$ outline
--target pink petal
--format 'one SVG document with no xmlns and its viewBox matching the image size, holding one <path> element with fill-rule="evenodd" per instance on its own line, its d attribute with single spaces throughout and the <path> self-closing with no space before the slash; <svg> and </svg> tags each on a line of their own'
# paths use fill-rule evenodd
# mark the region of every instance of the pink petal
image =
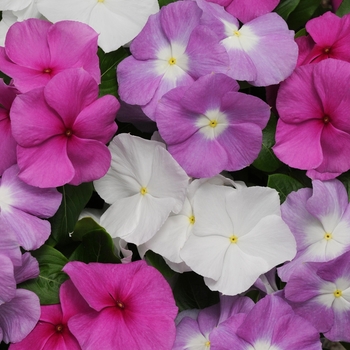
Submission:
<svg viewBox="0 0 350 350">
<path fill-rule="evenodd" d="M 117 130 L 117 125 L 114 120 L 115 120 L 116 114 L 120 106 L 118 101 L 113 95 L 106 95 L 93 102 L 79 113 L 73 125 L 74 134 L 79 138 L 92 139 L 99 141 L 105 144 L 110 141 Z"/>
<path fill-rule="evenodd" d="M 72 70 L 67 70 L 53 77 L 44 89 L 44 93 L 47 104 L 54 109 L 63 120 L 64 124 L 68 128 L 72 127 L 76 118 L 80 112 L 98 98 L 98 86 L 95 80 L 91 76 L 91 75 L 82 69 L 70 69 Z"/>
<path fill-rule="evenodd" d="M 100 74 L 99 63 L 97 53 L 97 45 L 98 33 L 86 24 L 74 21 L 61 21 L 54 24 L 50 29 L 47 35 L 47 39 L 51 55 L 51 67 L 61 70 L 74 67 L 79 68 L 81 67 L 88 72 L 99 85 L 100 81 Z"/>
<path fill-rule="evenodd" d="M 74 168 L 67 154 L 67 137 L 63 136 L 58 137 L 54 137 L 50 139 L 38 146 L 29 148 L 25 148 L 18 146 L 17 152 L 18 156 L 18 164 L 20 169 L 19 178 L 30 185 L 44 188 L 61 186 L 71 181 L 75 175 Z"/>
<path fill-rule="evenodd" d="M 73 135 L 69 139 L 67 145 L 67 151 L 68 157 L 74 168 L 75 175 L 69 182 L 70 184 L 77 185 L 83 182 L 87 182 L 99 179 L 107 173 L 111 163 L 111 154 L 107 147 L 101 142 L 93 140 L 81 139 Z"/>
<path fill-rule="evenodd" d="M 27 252 L 22 255 L 22 265 L 20 266 L 15 266 L 14 272 L 16 281 L 17 285 L 18 284 L 29 279 L 36 278 L 39 274 L 39 265 L 37 260 L 28 252 Z"/>
<path fill-rule="evenodd" d="M 14 268 L 13 263 L 9 257 L 3 254 L 0 254 L 1 271 L 0 274 L 1 281 L 0 288 L 0 310 L 2 304 L 11 301 L 15 297 L 16 291 L 16 281 L 14 275 Z"/>
<path fill-rule="evenodd" d="M 1 151 L 0 168 L 0 177 L 6 169 L 15 164 L 16 164 L 17 160 L 16 148 L 17 144 L 12 134 L 10 119 L 9 120 L 8 113 L 4 109 L 0 109 L 0 146 Z M 5 115 L 5 119 L 1 119 L 1 118 Z"/>
<path fill-rule="evenodd" d="M 5 49 L 6 53 L 11 60 L 18 65 L 42 72 L 44 69 L 49 67 L 51 57 L 47 41 L 47 34 L 52 25 L 52 24 L 46 21 L 37 19 L 29 19 L 22 22 L 16 22 L 9 30 L 6 36 L 5 45 Z"/>
<path fill-rule="evenodd" d="M 20 146 L 25 147 L 29 147 L 36 146 L 57 135 L 60 135 L 64 133 L 65 129 L 64 125 L 60 117 L 53 111 L 50 108 L 45 101 L 43 89 L 40 88 L 18 96 L 13 103 L 10 113 L 13 136 Z"/>
</svg>

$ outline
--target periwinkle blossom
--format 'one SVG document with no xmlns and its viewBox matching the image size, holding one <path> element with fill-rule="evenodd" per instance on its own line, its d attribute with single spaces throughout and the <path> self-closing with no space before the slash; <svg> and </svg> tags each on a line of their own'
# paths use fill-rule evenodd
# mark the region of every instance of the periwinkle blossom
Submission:
<svg viewBox="0 0 350 350">
<path fill-rule="evenodd" d="M 12 135 L 11 123 L 9 114 L 12 103 L 18 93 L 17 89 L 12 86 L 9 86 L 4 83 L 2 79 L 0 79 L 0 148 L 1 152 L 0 165 L 0 177 L 6 169 L 13 165 L 17 162 L 16 148 L 17 144 Z"/>
<path fill-rule="evenodd" d="M 218 42 L 216 35 L 207 26 L 199 25 L 202 11 L 194 1 L 177 1 L 162 8 L 159 13 L 150 16 L 144 28 L 131 44 L 130 48 L 132 55 L 123 60 L 117 67 L 117 76 L 119 87 L 119 93 L 122 100 L 130 104 L 140 105 L 147 116 L 155 121 L 154 112 L 160 98 L 172 88 L 183 85 L 188 85 L 203 75 L 215 72 L 226 72 L 228 68 L 228 58 L 224 48 Z"/>
<path fill-rule="evenodd" d="M 34 186 L 47 188 L 61 186 L 68 183 L 75 185 L 97 179 L 105 175 L 110 165 L 111 156 L 106 144 L 118 129 L 114 119 L 120 104 L 114 96 L 108 95 L 98 98 L 99 90 L 95 80 L 85 70 L 81 69 L 67 70 L 54 76 L 45 87 L 36 89 L 18 96 L 13 103 L 10 114 L 13 135 L 18 144 L 17 151 L 18 165 L 20 169 L 19 177 L 25 182 Z"/>
<path fill-rule="evenodd" d="M 175 338 L 175 319 L 177 310 L 170 286 L 159 271 L 142 261 L 138 261 L 125 264 L 111 264 L 93 263 L 85 264 L 81 262 L 75 261 L 67 264 L 63 269 L 69 276 L 75 287 L 91 308 L 91 311 L 81 312 L 71 317 L 68 322 L 68 327 L 84 350 L 107 349 L 118 349 L 149 350 L 157 349 L 164 350 L 170 350 Z"/>
<path fill-rule="evenodd" d="M 201 23 L 210 27 L 216 34 L 221 44 L 227 52 L 229 57 L 229 69 L 226 74 L 237 80 L 245 80 L 256 86 L 266 86 L 279 83 L 287 78 L 293 71 L 296 65 L 298 56 L 298 47 L 294 40 L 294 32 L 289 29 L 286 22 L 276 13 L 268 13 L 252 20 L 240 26 L 238 19 L 227 12 L 219 5 L 201 0 L 196 0 L 204 13 L 201 19 Z"/>
<path fill-rule="evenodd" d="M 307 170 L 307 176 L 313 179 L 328 180 L 333 178 L 350 169 L 350 159 L 348 155 L 348 149 L 350 145 L 350 129 L 348 121 L 348 111 L 350 107 L 350 94 L 342 86 L 347 86 L 350 76 L 350 63 L 329 58 L 316 64 L 311 64 L 298 67 L 288 79 L 281 83 L 277 98 L 277 108 L 279 115 L 276 132 L 276 143 L 273 147 L 274 154 L 284 163 L 295 168 Z"/>
<path fill-rule="evenodd" d="M 237 18 L 243 23 L 249 22 L 255 18 L 270 12 L 279 4 L 280 0 L 207 0 L 207 1 L 215 3 L 225 7 L 225 10 Z"/>
<path fill-rule="evenodd" d="M 12 78 L 13 78 L 13 84 L 22 92 L 26 92 L 36 88 L 44 86 L 58 73 L 71 68 L 82 68 L 91 74 L 97 84 L 100 82 L 100 72 L 97 51 L 97 33 L 90 27 L 82 23 L 71 21 L 64 21 L 54 24 L 44 20 L 36 19 L 29 19 L 22 22 L 18 22 L 12 25 L 7 34 L 5 42 L 5 47 L 0 47 L 0 70 Z"/>
<path fill-rule="evenodd" d="M 136 37 L 145 24 L 149 16 L 159 11 L 159 5 L 157 0 L 121 0 L 73 0 L 61 0 L 58 2 L 55 0 L 37 0 L 37 6 L 40 12 L 48 19 L 54 23 L 63 20 L 74 20 L 85 23 L 92 27 L 99 34 L 98 43 L 101 48 L 106 52 L 117 50 L 121 46 L 126 44 Z"/>
<path fill-rule="evenodd" d="M 211 335 L 211 343 L 216 345 L 209 349 L 218 350 L 263 350 L 267 349 L 272 350 L 298 350 L 302 349 L 313 350 L 322 350 L 322 345 L 320 340 L 318 331 L 308 321 L 296 314 L 288 303 L 278 296 L 272 295 L 268 295 L 261 299 L 247 314 L 239 314 L 228 320 L 232 321 L 221 326 L 220 332 L 218 331 Z"/>
<path fill-rule="evenodd" d="M 19 169 L 16 164 L 4 172 L 0 180 L 0 221 L 6 231 L 13 232 L 19 245 L 28 250 L 34 250 L 39 248 L 46 241 L 49 236 L 51 231 L 51 227 L 49 222 L 43 219 L 51 217 L 55 214 L 61 202 L 62 196 L 55 188 L 43 189 L 28 185 L 18 178 Z"/>
<path fill-rule="evenodd" d="M 101 217 L 101 225 L 114 237 L 120 237 L 126 241 L 139 245 L 149 240 L 161 227 L 171 212 L 179 213 L 182 208 L 185 198 L 189 179 L 185 172 L 172 157 L 166 149 L 164 144 L 156 141 L 147 140 L 127 134 L 119 134 L 111 141 L 109 148 L 112 154 L 112 160 L 111 167 L 104 177 L 94 182 L 95 189 L 105 202 L 111 205 Z"/>
<path fill-rule="evenodd" d="M 326 12 L 326 13 L 318 17 L 312 19 L 307 22 L 305 27 L 308 34 L 307 36 L 302 36 L 296 39 L 299 49 L 298 66 L 312 63 L 316 63 L 325 59 L 330 58 L 338 59 L 350 62 L 350 49 L 348 45 L 350 37 L 350 14 L 345 15 L 341 18 L 331 12 Z"/>
<path fill-rule="evenodd" d="M 311 322 L 318 331 L 324 334 L 325 337 L 333 341 L 341 341 L 350 342 L 350 271 L 350 252 L 347 252 L 342 255 L 328 262 L 313 262 L 305 263 L 304 270 L 292 274 L 285 288 L 285 297 L 291 304 L 296 313 Z"/>
<path fill-rule="evenodd" d="M 236 81 L 223 74 L 219 73 L 203 76 L 189 86 L 177 87 L 163 96 L 159 102 L 156 112 L 156 120 L 160 134 L 166 143 L 170 153 L 186 171 L 189 176 L 200 178 L 215 176 L 224 170 L 231 171 L 239 170 L 251 164 L 257 157 L 261 149 L 262 141 L 262 130 L 266 125 L 270 116 L 270 107 L 263 101 L 256 97 L 238 92 L 239 87 Z"/>
<path fill-rule="evenodd" d="M 90 307 L 75 288 L 70 280 L 68 280 L 61 285 L 59 293 L 60 299 L 60 304 L 44 305 L 41 306 L 40 318 L 34 329 L 22 341 L 10 345 L 9 350 L 30 350 L 34 349 L 39 350 L 81 350 L 79 343 L 68 328 L 68 322 L 70 318 L 78 313 L 91 311 Z"/>
<path fill-rule="evenodd" d="M 292 261 L 278 268 L 278 273 L 283 281 L 288 281 L 291 275 L 298 272 L 303 267 L 306 262 L 326 262 L 339 256 L 350 249 L 350 206 L 348 199 L 347 191 L 342 183 L 335 179 L 330 181 L 324 181 L 314 180 L 312 183 L 313 189 L 307 188 L 303 188 L 295 192 L 290 193 L 281 207 L 282 217 L 287 224 L 294 235 L 297 243 L 297 255 Z"/>
<path fill-rule="evenodd" d="M 226 186 L 214 186 L 207 183 L 202 186 L 196 195 L 194 204 L 199 207 L 196 213 L 196 224 L 180 252 L 180 256 L 191 269 L 204 277 L 205 284 L 212 290 L 217 290 L 226 295 L 235 295 L 246 291 L 258 278 L 261 274 L 265 273 L 277 265 L 287 260 L 291 260 L 296 255 L 296 245 L 295 240 L 287 225 L 281 218 L 279 199 L 277 191 L 264 187 L 244 187 L 237 189 L 230 188 Z"/>
<path fill-rule="evenodd" d="M 226 324 L 232 322 L 233 318 L 241 317 L 250 311 L 254 306 L 254 302 L 248 297 L 237 296 L 233 297 L 225 296 L 220 296 L 220 303 L 206 308 L 194 313 L 195 310 L 186 310 L 180 313 L 178 316 L 179 321 L 176 328 L 176 338 L 172 350 L 181 350 L 185 349 L 192 350 L 202 350 L 217 349 L 215 342 L 212 341 L 212 337 L 218 337 L 223 328 L 226 330 Z"/>
</svg>

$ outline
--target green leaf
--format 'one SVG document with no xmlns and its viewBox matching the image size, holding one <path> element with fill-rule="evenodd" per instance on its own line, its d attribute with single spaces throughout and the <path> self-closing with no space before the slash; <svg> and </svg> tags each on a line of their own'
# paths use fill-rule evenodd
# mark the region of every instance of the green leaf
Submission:
<svg viewBox="0 0 350 350">
<path fill-rule="evenodd" d="M 294 37 L 295 39 L 302 36 L 306 36 L 307 34 L 306 30 L 307 29 L 303 28 L 301 29 L 296 33 Z"/>
<path fill-rule="evenodd" d="M 343 0 L 341 4 L 337 10 L 336 13 L 339 17 L 342 17 L 347 14 L 350 13 L 350 0 Z"/>
<path fill-rule="evenodd" d="M 210 306 L 219 302 L 219 293 L 211 291 L 205 284 L 202 276 L 197 275 L 193 272 L 184 272 L 186 273 L 180 274 L 174 286 L 173 291 L 176 303 L 180 311 L 188 309 L 202 309 L 206 307 Z"/>
<path fill-rule="evenodd" d="M 274 154 L 271 148 L 275 143 L 275 134 L 277 122 L 277 118 L 272 114 L 270 119 L 266 127 L 263 131 L 263 137 L 262 148 L 259 154 L 257 159 L 253 162 L 253 166 L 258 169 L 265 172 L 272 172 L 278 169 L 281 165 L 281 163 Z"/>
<path fill-rule="evenodd" d="M 100 62 L 101 78 L 101 83 L 99 87 L 99 95 L 102 96 L 109 94 L 113 95 L 118 97 L 117 88 L 116 68 L 119 62 L 120 62 L 129 55 L 125 48 L 122 47 L 117 50 L 109 53 L 104 53 L 101 48 L 98 50 L 98 54 Z"/>
<path fill-rule="evenodd" d="M 346 188 L 349 200 L 350 202 L 350 173 L 349 171 L 345 173 L 344 173 L 337 178 L 342 182 L 345 187 Z"/>
<path fill-rule="evenodd" d="M 168 5 L 168 4 L 176 1 L 178 0 L 158 0 L 159 6 L 162 7 Z"/>
<path fill-rule="evenodd" d="M 293 178 L 287 175 L 283 174 L 273 174 L 268 176 L 268 180 L 267 185 L 268 187 L 276 189 L 279 193 L 281 203 L 283 203 L 290 192 L 295 191 L 304 187 L 300 182 Z"/>
<path fill-rule="evenodd" d="M 301 0 L 282 0 L 274 11 L 274 12 L 278 13 L 286 22 L 291 13 L 295 10 L 298 5 L 300 1 Z"/>
<path fill-rule="evenodd" d="M 82 241 L 83 236 L 88 233 L 93 231 L 100 230 L 104 230 L 105 232 L 105 229 L 97 223 L 90 217 L 85 217 L 77 222 L 75 226 L 74 230 L 71 236 L 71 238 L 75 241 Z"/>
<path fill-rule="evenodd" d="M 58 189 L 63 193 L 62 202 L 56 214 L 49 220 L 51 223 L 51 235 L 49 239 L 46 243 L 53 246 L 58 245 L 65 245 L 71 241 L 69 235 L 74 229 L 76 223 L 81 212 L 91 197 L 93 191 L 93 187 L 92 183 L 84 183 L 78 186 L 66 185 Z"/>
<path fill-rule="evenodd" d="M 59 290 L 60 286 L 68 277 L 65 273 L 61 271 L 62 269 L 68 261 L 59 251 L 52 247 L 47 245 L 44 245 L 36 251 L 30 252 L 38 261 L 40 270 L 40 274 L 37 278 L 23 282 L 18 287 L 30 290 L 37 294 L 42 305 L 59 303 Z"/>
<path fill-rule="evenodd" d="M 350 350 L 350 343 L 340 342 L 339 344 L 344 347 L 345 350 Z M 340 348 L 339 346 L 339 350 L 343 350 Z"/>
<path fill-rule="evenodd" d="M 306 22 L 312 18 L 317 11 L 321 5 L 320 4 L 320 0 L 300 0 L 299 4 L 298 5 L 295 9 L 290 15 L 287 22 L 290 28 L 297 31 L 304 27 L 305 27 Z"/>
<path fill-rule="evenodd" d="M 99 229 L 87 233 L 83 235 L 81 243 L 72 254 L 69 259 L 71 261 L 76 261 L 74 260 L 82 261 L 86 263 L 92 262 L 111 263 L 120 263 L 120 259 L 114 253 L 115 249 L 113 241 L 110 235 L 103 229 Z"/>
<path fill-rule="evenodd" d="M 169 278 L 173 277 L 176 273 L 167 265 L 164 259 L 161 255 L 157 254 L 152 251 L 147 251 L 146 256 L 146 260 L 151 266 L 155 267 L 158 271 L 162 273 L 162 274 L 165 278 Z"/>
</svg>

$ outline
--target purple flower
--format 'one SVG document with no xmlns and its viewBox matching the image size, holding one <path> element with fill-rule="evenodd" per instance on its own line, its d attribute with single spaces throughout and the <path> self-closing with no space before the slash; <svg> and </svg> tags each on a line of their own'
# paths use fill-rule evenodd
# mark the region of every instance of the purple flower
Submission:
<svg viewBox="0 0 350 350">
<path fill-rule="evenodd" d="M 185 170 L 189 176 L 198 177 L 209 177 L 219 174 L 222 170 L 234 171 L 239 170 L 251 164 L 260 152 L 262 141 L 262 130 L 267 124 L 270 114 L 270 108 L 265 102 L 253 96 L 237 92 L 239 88 L 238 84 L 232 79 L 223 74 L 210 74 L 200 78 L 190 86 L 181 86 L 170 91 L 160 100 L 156 113 L 156 120 L 160 134 L 168 146 L 168 150 L 172 155 Z"/>
<path fill-rule="evenodd" d="M 119 104 L 114 96 L 108 95 L 98 98 L 98 84 L 83 68 L 63 72 L 53 77 L 44 88 L 40 88 L 18 96 L 14 102 L 11 111 L 11 116 L 13 135 L 18 144 L 17 152 L 20 171 L 19 177 L 28 184 L 39 187 L 56 187 L 68 183 L 76 185 L 98 179 L 106 173 L 110 165 L 111 155 L 105 144 L 109 141 L 117 130 L 117 126 L 114 121 Z"/>
<path fill-rule="evenodd" d="M 18 167 L 15 165 L 5 171 L 0 181 L 0 222 L 6 232 L 11 233 L 16 237 L 17 244 L 28 250 L 38 249 L 46 241 L 50 234 L 51 229 L 50 224 L 47 220 L 41 220 L 53 216 L 61 203 L 62 196 L 55 188 L 45 189 L 41 189 L 28 185 L 18 178 Z"/>
<path fill-rule="evenodd" d="M 119 92 L 121 99 L 130 104 L 140 105 L 147 116 L 153 120 L 155 119 L 154 112 L 159 99 L 172 88 L 183 85 L 188 85 L 201 76 L 213 72 L 225 72 L 228 68 L 228 58 L 224 48 L 219 45 L 216 35 L 207 26 L 199 26 L 202 12 L 195 2 L 189 1 L 178 1 L 162 8 L 159 13 L 150 16 L 145 26 L 141 32 L 133 41 L 130 47 L 132 55 L 121 62 L 117 68 L 117 74 L 119 85 Z"/>
<path fill-rule="evenodd" d="M 98 34 L 90 27 L 82 23 L 71 21 L 64 21 L 52 24 L 47 21 L 36 19 L 29 19 L 22 22 L 17 22 L 11 26 L 7 34 L 5 42 L 5 47 L 0 47 L 0 70 L 13 78 L 15 86 L 22 92 L 26 92 L 35 88 L 45 86 L 51 79 L 54 76 L 60 72 L 72 68 L 82 68 L 91 74 L 97 84 L 100 82 L 100 73 L 97 53 L 97 42 Z"/>
<path fill-rule="evenodd" d="M 297 242 L 297 254 L 294 259 L 278 269 L 278 273 L 282 280 L 287 282 L 292 274 L 302 269 L 306 262 L 326 262 L 339 256 L 350 249 L 350 206 L 348 199 L 347 191 L 344 186 L 340 181 L 336 180 L 322 182 L 318 180 L 312 181 L 313 189 L 305 188 L 289 194 L 286 200 L 281 206 L 282 216 L 283 220 L 287 223 Z"/>
<path fill-rule="evenodd" d="M 323 333 L 325 337 L 333 341 L 350 341 L 350 326 L 349 322 L 350 316 L 350 252 L 347 252 L 339 257 L 328 262 L 318 263 L 305 263 L 305 268 L 297 273 L 293 273 L 285 288 L 285 298 L 290 301 L 296 313 L 308 320 L 313 324 L 318 331 Z"/>
<path fill-rule="evenodd" d="M 67 325 L 84 350 L 109 349 L 130 349 L 137 350 L 170 349 L 175 339 L 175 325 L 174 321 L 177 311 L 171 289 L 161 274 L 155 268 L 148 266 L 143 260 L 126 264 L 113 264 L 69 262 L 63 269 L 70 277 L 74 285 L 91 308 L 91 312 L 83 312 L 71 317 Z"/>
</svg>

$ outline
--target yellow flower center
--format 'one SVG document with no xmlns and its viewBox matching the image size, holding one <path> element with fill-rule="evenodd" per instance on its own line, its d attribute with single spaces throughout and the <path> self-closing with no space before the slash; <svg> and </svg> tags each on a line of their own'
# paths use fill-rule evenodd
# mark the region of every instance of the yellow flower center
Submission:
<svg viewBox="0 0 350 350">
<path fill-rule="evenodd" d="M 328 240 L 332 239 L 332 233 L 330 233 L 326 232 L 324 236 L 324 239 L 328 241 Z"/>
<path fill-rule="evenodd" d="M 56 328 L 56 332 L 62 332 L 63 329 L 63 325 L 62 324 L 58 324 L 57 326 L 56 324 L 55 330 Z"/>
<path fill-rule="evenodd" d="M 210 341 L 206 341 L 204 345 L 207 347 L 210 347 L 211 343 Z"/>
<path fill-rule="evenodd" d="M 233 32 L 234 36 L 240 37 L 241 36 L 241 32 L 240 34 L 239 30 L 236 30 Z"/>
<path fill-rule="evenodd" d="M 117 300 L 116 302 L 116 306 L 120 309 L 124 309 L 125 308 L 125 304 L 121 301 Z"/>
<path fill-rule="evenodd" d="M 335 297 L 338 298 L 342 296 L 342 291 L 338 289 L 336 289 L 333 294 L 334 294 Z"/>
<path fill-rule="evenodd" d="M 102 3 L 105 1 L 103 0 L 97 0 L 97 2 Z"/>
<path fill-rule="evenodd" d="M 141 195 L 143 195 L 143 196 L 148 193 L 148 191 L 146 187 L 142 187 L 140 190 Z"/>
<path fill-rule="evenodd" d="M 176 63 L 176 58 L 172 57 L 171 57 L 168 62 L 170 66 L 171 65 L 175 65 Z"/>
<path fill-rule="evenodd" d="M 209 126 L 213 128 L 215 128 L 216 127 L 218 123 L 217 120 L 213 119 L 209 121 Z"/>
<path fill-rule="evenodd" d="M 192 215 L 188 217 L 190 223 L 192 226 L 195 222 L 195 217 L 196 216 Z"/>
<path fill-rule="evenodd" d="M 234 235 L 233 235 L 229 237 L 231 243 L 237 243 L 238 241 L 238 237 Z"/>
</svg>

